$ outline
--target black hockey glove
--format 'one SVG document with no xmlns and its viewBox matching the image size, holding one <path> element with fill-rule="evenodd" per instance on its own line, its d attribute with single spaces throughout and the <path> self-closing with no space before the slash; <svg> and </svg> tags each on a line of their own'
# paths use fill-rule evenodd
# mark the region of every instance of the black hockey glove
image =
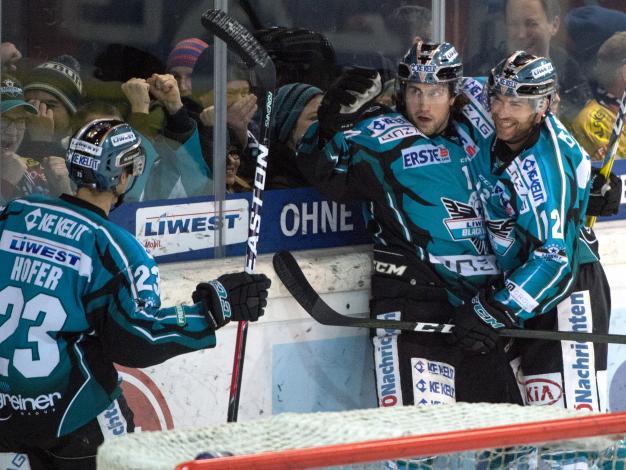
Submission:
<svg viewBox="0 0 626 470">
<path fill-rule="evenodd" d="M 600 174 L 600 170 L 592 167 L 591 180 L 591 189 L 586 215 L 593 216 L 608 216 L 618 214 L 622 193 L 622 182 L 621 178 L 610 172 L 608 183 L 604 176 Z"/>
<path fill-rule="evenodd" d="M 268 290 L 272 281 L 263 274 L 250 274 L 242 272 L 231 274 L 226 274 L 213 281 L 198 284 L 192 295 L 193 303 L 202 303 L 204 308 L 203 312 L 215 330 L 227 324 L 230 320 L 237 321 L 255 321 L 264 314 L 264 309 L 267 304 Z"/>
<path fill-rule="evenodd" d="M 477 294 L 472 299 L 456 309 L 452 321 L 455 326 L 450 339 L 452 343 L 469 352 L 485 354 L 494 349 L 500 337 L 497 330 L 503 328 L 512 328 L 515 323 L 514 318 L 504 310 L 486 302 L 483 294 Z"/>
<path fill-rule="evenodd" d="M 321 142 L 329 141 L 335 133 L 351 129 L 360 119 L 361 115 L 370 107 L 375 99 L 382 91 L 382 81 L 380 75 L 374 68 L 346 68 L 337 80 L 333 83 L 325 94 L 318 110 L 319 132 Z"/>
</svg>

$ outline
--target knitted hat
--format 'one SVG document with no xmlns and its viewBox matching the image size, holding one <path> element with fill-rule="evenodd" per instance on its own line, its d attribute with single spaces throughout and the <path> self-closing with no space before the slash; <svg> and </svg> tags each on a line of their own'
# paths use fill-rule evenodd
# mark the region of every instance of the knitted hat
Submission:
<svg viewBox="0 0 626 470">
<path fill-rule="evenodd" d="M 302 83 L 293 83 L 280 87 L 277 92 L 274 103 L 274 126 L 272 132 L 271 140 L 286 144 L 292 132 L 296 125 L 297 121 L 305 106 L 316 96 L 323 94 L 322 90 L 314 86 Z"/>
<path fill-rule="evenodd" d="M 617 33 L 616 33 L 603 43 L 598 52 L 597 56 L 598 62 L 621 64 L 626 63 L 626 31 L 622 31 Z"/>
<path fill-rule="evenodd" d="M 166 65 L 168 70 L 170 70 L 174 67 L 183 66 L 189 67 L 193 69 L 197 61 L 199 56 L 204 50 L 208 48 L 208 44 L 200 39 L 196 38 L 188 38 L 177 43 L 168 56 Z"/>
<path fill-rule="evenodd" d="M 65 63 L 60 62 L 59 59 L 43 63 L 36 67 L 27 77 L 24 91 L 35 90 L 45 91 L 53 95 L 62 102 L 71 114 L 75 114 L 77 106 L 81 103 L 83 86 L 81 77 L 76 69 Z"/>
<path fill-rule="evenodd" d="M 610 37 L 616 32 L 622 31 L 626 31 L 626 13 L 616 10 L 610 9 L 595 5 L 590 5 L 571 9 L 565 18 L 565 23 L 567 31 L 575 47 L 572 52 L 578 60 L 584 61 L 589 58 L 594 57 L 600 46 Z"/>
<path fill-rule="evenodd" d="M 3 77 L 0 83 L 0 112 L 4 113 L 18 107 L 24 107 L 26 111 L 35 114 L 37 113 L 37 109 L 32 105 L 25 101 L 22 88 L 19 82 L 14 77 Z"/>
</svg>

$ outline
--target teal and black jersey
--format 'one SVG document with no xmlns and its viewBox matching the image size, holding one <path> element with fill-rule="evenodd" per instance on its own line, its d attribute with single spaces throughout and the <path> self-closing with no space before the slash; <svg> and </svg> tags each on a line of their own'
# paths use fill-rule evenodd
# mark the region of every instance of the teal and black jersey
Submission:
<svg viewBox="0 0 626 470">
<path fill-rule="evenodd" d="M 302 139 L 297 158 L 298 165 L 303 174 L 328 197 L 342 201 L 363 201 L 366 221 L 376 245 L 404 255 L 407 263 L 416 258 L 429 264 L 444 282 L 449 291 L 458 297 L 472 295 L 499 273 L 484 232 L 481 203 L 469 177 L 468 158 L 456 129 L 451 126 L 441 135 L 431 138 L 426 137 L 400 113 L 387 113 L 364 119 L 351 130 L 337 134 L 320 149 L 318 144 L 317 123 L 313 124 Z"/>
<path fill-rule="evenodd" d="M 523 149 L 518 154 L 512 154 L 506 145 L 496 139 L 494 126 L 486 107 L 481 82 L 473 79 L 465 79 L 463 89 L 470 102 L 463 110 L 463 115 L 455 118 L 459 124 L 470 132 L 472 143 L 480 149 L 470 161 L 470 168 L 484 207 L 486 229 L 494 252 L 505 277 L 505 287 L 495 293 L 495 300 L 506 306 L 522 320 L 550 311 L 567 294 L 584 254 L 580 239 L 589 192 L 590 158 L 554 115 L 549 112 L 542 124 L 536 128 Z"/>
<path fill-rule="evenodd" d="M 35 436 L 63 436 L 86 424 L 103 411 L 120 392 L 113 362 L 132 367 L 146 367 L 182 353 L 214 346 L 216 337 L 196 305 L 161 308 L 159 294 L 159 271 L 153 259 L 132 235 L 106 219 L 101 210 L 76 198 L 64 196 L 60 199 L 32 196 L 11 202 L 0 215 L 0 286 L 0 434 Z"/>
</svg>

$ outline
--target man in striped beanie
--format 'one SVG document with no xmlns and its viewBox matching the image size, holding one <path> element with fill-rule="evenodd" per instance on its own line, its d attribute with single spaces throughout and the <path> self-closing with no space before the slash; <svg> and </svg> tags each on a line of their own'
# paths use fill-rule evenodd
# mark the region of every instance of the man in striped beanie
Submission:
<svg viewBox="0 0 626 470">
<path fill-rule="evenodd" d="M 199 56 L 204 50 L 208 48 L 208 44 L 200 39 L 196 38 L 188 38 L 177 43 L 170 53 L 167 59 L 167 71 L 173 75 L 177 80 L 181 97 L 191 95 L 192 89 L 192 81 L 191 76 Z"/>
</svg>

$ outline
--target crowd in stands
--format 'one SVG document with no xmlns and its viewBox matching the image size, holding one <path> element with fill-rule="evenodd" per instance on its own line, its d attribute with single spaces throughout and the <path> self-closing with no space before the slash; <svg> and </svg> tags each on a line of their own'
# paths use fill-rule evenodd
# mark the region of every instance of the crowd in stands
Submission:
<svg viewBox="0 0 626 470">
<path fill-rule="evenodd" d="M 24 59 L 19 47 L 8 41 L 2 43 L 0 143 L 0 203 L 27 193 L 59 194 L 73 192 L 64 161 L 70 136 L 93 117 L 116 117 L 129 122 L 140 135 L 146 148 L 146 170 L 126 198 L 131 201 L 167 199 L 212 194 L 214 190 L 213 165 L 213 129 L 215 122 L 213 87 L 213 49 L 210 38 L 191 37 L 176 41 L 162 62 L 130 46 L 112 44 L 95 60 L 93 76 L 85 76 L 78 60 L 67 53 L 35 64 Z M 558 0 L 509 0 L 501 2 L 506 38 L 500 43 L 466 54 L 465 75 L 487 75 L 489 66 L 518 48 L 553 59 L 559 78 L 559 101 L 553 109 L 594 159 L 603 159 L 621 96 L 626 86 L 626 13 L 594 5 L 571 9 L 564 16 Z M 303 28 L 275 26 L 259 30 L 254 34 L 272 57 L 278 71 L 266 189 L 278 189 L 308 186 L 306 175 L 300 174 L 293 162 L 298 142 L 315 116 L 324 92 L 339 73 L 341 64 L 334 47 L 324 34 Z M 227 143 L 225 159 L 226 194 L 251 190 L 254 172 L 259 114 L 253 79 L 245 65 L 229 51 L 227 77 Z M 397 8 L 380 20 L 395 31 L 408 48 L 416 38 L 430 40 L 432 19 L 429 8 L 408 4 Z M 382 56 L 375 60 L 370 53 L 368 65 L 378 68 L 385 82 L 381 102 L 393 106 L 395 62 Z M 343 24 L 347 30 L 375 28 L 377 22 L 368 16 L 355 15 Z M 564 24 L 567 40 L 564 46 L 556 45 L 553 40 Z M 626 157 L 626 137 L 621 138 L 617 158 Z M 405 51 L 397 50 L 397 58 Z"/>
</svg>

